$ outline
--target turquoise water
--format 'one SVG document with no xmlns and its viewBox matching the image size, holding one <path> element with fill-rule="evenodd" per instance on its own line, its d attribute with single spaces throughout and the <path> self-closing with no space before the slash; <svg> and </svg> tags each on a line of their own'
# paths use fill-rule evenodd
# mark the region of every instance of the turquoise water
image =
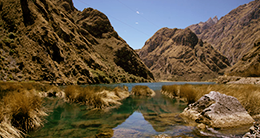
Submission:
<svg viewBox="0 0 260 138">
<path fill-rule="evenodd" d="M 30 133 L 28 137 L 50 138 L 63 137 L 74 138 L 104 136 L 117 138 L 118 137 L 130 138 L 135 137 L 152 137 L 162 135 L 182 137 L 182 136 L 199 137 L 207 135 L 210 137 L 216 137 L 231 136 L 230 131 L 221 133 L 220 132 L 212 134 L 212 132 L 206 132 L 202 134 L 192 125 L 188 122 L 186 122 L 177 115 L 182 112 L 187 105 L 184 103 L 175 99 L 171 99 L 161 94 L 160 92 L 162 85 L 183 84 L 188 82 L 161 82 L 159 83 L 131 83 L 109 84 L 103 84 L 97 86 L 105 86 L 113 88 L 115 87 L 124 85 L 129 87 L 129 91 L 131 91 L 132 87 L 136 85 L 146 85 L 156 92 L 156 97 L 130 97 L 122 101 L 122 105 L 116 108 L 104 111 L 96 110 L 87 110 L 86 106 L 70 103 L 65 103 L 64 101 L 57 98 L 47 99 L 45 101 L 44 107 L 50 111 L 45 123 L 44 127 L 34 132 Z M 189 82 L 189 84 L 215 84 L 208 82 Z M 239 133 L 237 136 L 242 136 Z M 234 136 L 232 132 L 232 136 Z"/>
</svg>

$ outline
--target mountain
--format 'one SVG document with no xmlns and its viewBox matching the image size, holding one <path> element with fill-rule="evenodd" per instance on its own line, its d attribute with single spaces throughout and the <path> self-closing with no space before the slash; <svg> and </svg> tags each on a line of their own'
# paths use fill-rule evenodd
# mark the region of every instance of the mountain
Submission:
<svg viewBox="0 0 260 138">
<path fill-rule="evenodd" d="M 150 39 L 148 39 L 142 49 L 138 51 L 140 57 L 147 66 L 153 73 L 156 79 L 161 80 L 167 80 L 190 81 L 197 81 L 211 79 L 218 76 L 218 74 L 223 73 L 223 69 L 229 67 L 229 63 L 227 59 L 213 48 L 209 43 L 204 42 L 195 35 L 189 28 L 183 29 L 176 29 L 162 28 L 155 33 Z"/>
<path fill-rule="evenodd" d="M 132 82 L 153 81 L 153 75 L 140 59 L 136 52 L 118 35 L 111 25 L 106 15 L 95 9 L 89 8 L 79 11 L 73 6 L 72 0 L 2 0 L 0 3 L 0 51 L 1 55 L 0 60 L 0 80 L 33 81 L 72 84 L 112 83 L 119 82 Z"/>
<path fill-rule="evenodd" d="M 209 28 L 218 22 L 218 17 L 216 16 L 212 19 L 213 18 L 209 18 L 206 22 L 200 22 L 200 23 L 189 26 L 188 29 L 189 27 L 191 31 L 192 30 L 195 34 L 199 35 L 197 34 L 200 34 L 205 30 Z"/>
<path fill-rule="evenodd" d="M 252 49 L 255 41 L 260 38 L 260 0 L 256 0 L 246 4 L 242 5 L 235 9 L 230 12 L 219 20 L 217 23 L 206 29 L 202 29 L 198 27 L 190 26 L 191 30 L 197 34 L 200 39 L 209 43 L 221 53 L 228 58 L 229 62 L 233 65 L 239 61 L 246 53 Z"/>
<path fill-rule="evenodd" d="M 260 75 L 260 39 L 259 39 L 254 43 L 254 47 L 237 62 L 236 64 L 226 71 L 226 74 L 232 76 L 252 77 L 259 77 Z"/>
</svg>

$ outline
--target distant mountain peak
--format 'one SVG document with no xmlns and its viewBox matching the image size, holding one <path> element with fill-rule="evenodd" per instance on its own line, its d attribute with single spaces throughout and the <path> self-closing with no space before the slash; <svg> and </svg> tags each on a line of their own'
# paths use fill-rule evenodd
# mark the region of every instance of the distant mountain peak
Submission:
<svg viewBox="0 0 260 138">
<path fill-rule="evenodd" d="M 188 27 L 194 32 L 195 32 L 198 37 L 204 41 L 206 41 L 228 58 L 230 63 L 233 65 L 239 61 L 246 53 L 252 49 L 254 42 L 260 35 L 260 0 L 256 1 L 252 1 L 247 4 L 242 5 L 234 9 L 224 16 L 218 21 L 213 25 L 209 27 L 203 27 L 196 25 L 192 25 Z M 217 19 L 217 17 L 213 17 L 213 21 Z"/>
<path fill-rule="evenodd" d="M 218 21 L 218 17 L 216 16 L 213 18 L 210 17 L 206 22 L 200 22 L 199 24 L 195 24 L 188 27 L 186 27 L 192 30 L 190 31 L 192 31 L 196 34 L 200 34 L 205 30 L 216 24 Z"/>
<path fill-rule="evenodd" d="M 212 19 L 214 23 L 217 23 L 218 21 L 218 17 L 216 16 Z"/>
</svg>

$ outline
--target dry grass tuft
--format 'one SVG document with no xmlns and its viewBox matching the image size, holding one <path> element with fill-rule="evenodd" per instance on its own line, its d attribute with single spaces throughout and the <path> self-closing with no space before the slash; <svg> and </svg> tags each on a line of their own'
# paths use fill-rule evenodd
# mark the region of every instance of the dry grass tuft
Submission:
<svg viewBox="0 0 260 138">
<path fill-rule="evenodd" d="M 188 103 L 192 103 L 196 101 L 204 95 L 209 93 L 211 91 L 217 91 L 223 94 L 229 95 L 237 98 L 238 100 L 248 112 L 251 115 L 256 115 L 260 114 L 260 85 L 256 85 L 246 84 L 242 85 L 234 84 L 228 85 L 223 84 L 219 85 L 181 85 L 179 86 L 179 90 L 180 92 L 178 96 L 187 98 Z M 166 86 L 168 87 L 174 87 L 171 89 L 176 89 L 176 85 Z M 165 93 L 171 93 L 171 91 L 169 92 L 166 91 Z"/>
<path fill-rule="evenodd" d="M 41 111 L 42 100 L 41 99 L 36 93 L 31 93 L 27 91 L 22 91 L 24 92 L 17 92 L 6 96 L 3 100 L 6 107 L 7 114 L 11 115 L 10 116 L 11 122 L 13 126 L 17 128 L 26 132 L 36 129 L 43 125 L 42 119 L 41 118 L 42 116 L 46 116 L 45 112 Z"/>
<path fill-rule="evenodd" d="M 181 85 L 180 88 L 180 95 L 179 95 L 182 99 L 184 96 L 187 100 L 188 104 L 194 103 L 196 100 L 196 95 L 197 97 L 195 89 L 190 85 L 184 84 L 186 85 Z"/>
<path fill-rule="evenodd" d="M 42 101 L 42 100 L 36 92 L 32 90 L 30 91 L 22 89 L 20 89 L 19 92 L 11 92 L 4 96 L 1 102 L 0 103 L 0 111 L 1 109 L 0 118 L 0 137 L 23 137 L 25 133 L 36 129 L 42 126 L 43 124 L 43 117 L 48 115 L 41 109 Z"/>
<path fill-rule="evenodd" d="M 133 87 L 131 93 L 133 94 L 131 95 L 142 96 L 154 96 L 155 94 L 156 93 L 147 86 L 139 85 L 137 85 Z"/>
<path fill-rule="evenodd" d="M 163 85 L 162 88 L 161 92 L 164 94 L 165 94 L 171 98 L 177 97 L 179 95 L 178 90 L 179 92 L 179 86 L 177 85 Z"/>
<path fill-rule="evenodd" d="M 125 95 L 124 97 L 124 92 L 121 88 L 117 87 L 112 90 L 112 89 L 104 87 L 97 87 L 93 86 L 81 87 L 76 85 L 72 85 L 67 87 L 66 86 L 65 91 L 66 97 L 69 101 L 79 103 L 88 105 L 91 108 L 96 108 L 100 109 L 114 105 L 121 104 L 121 103 L 117 101 L 120 100 L 126 97 Z"/>
</svg>

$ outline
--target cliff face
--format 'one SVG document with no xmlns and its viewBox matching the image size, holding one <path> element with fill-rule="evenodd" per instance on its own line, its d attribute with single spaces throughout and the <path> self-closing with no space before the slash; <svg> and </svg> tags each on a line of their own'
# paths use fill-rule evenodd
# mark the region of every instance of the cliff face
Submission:
<svg viewBox="0 0 260 138">
<path fill-rule="evenodd" d="M 218 76 L 219 73 L 223 73 L 223 69 L 229 67 L 229 63 L 227 59 L 222 55 L 215 50 L 209 43 L 205 43 L 196 36 L 191 30 L 187 28 L 183 30 L 181 29 L 175 29 L 163 28 L 158 31 L 148 40 L 146 42 L 143 48 L 138 52 L 140 57 L 151 71 L 154 73 L 156 79 L 166 80 L 170 80 L 197 81 L 210 79 Z"/>
<path fill-rule="evenodd" d="M 206 29 L 202 30 L 198 28 L 191 27 L 193 31 L 197 34 L 199 38 L 211 44 L 215 48 L 220 51 L 223 55 L 227 57 L 231 64 L 233 65 L 239 61 L 253 46 L 255 41 L 259 38 L 260 34 L 260 1 L 256 0 L 246 4 L 242 5 L 232 11 L 220 19 L 217 23 Z"/>
<path fill-rule="evenodd" d="M 21 2 L 16 0 L 5 0 L 0 3 L 0 51 L 1 55 L 0 64 L 0 80 L 37 81 L 44 81 L 56 83 L 64 83 L 68 84 L 75 83 L 81 84 L 90 83 L 134 82 L 149 81 L 153 81 L 153 75 L 140 59 L 133 49 L 129 47 L 123 39 L 115 32 L 108 19 L 104 14 L 91 8 L 85 9 L 82 12 L 77 10 L 73 5 L 72 0 L 21 0 Z"/>
</svg>

